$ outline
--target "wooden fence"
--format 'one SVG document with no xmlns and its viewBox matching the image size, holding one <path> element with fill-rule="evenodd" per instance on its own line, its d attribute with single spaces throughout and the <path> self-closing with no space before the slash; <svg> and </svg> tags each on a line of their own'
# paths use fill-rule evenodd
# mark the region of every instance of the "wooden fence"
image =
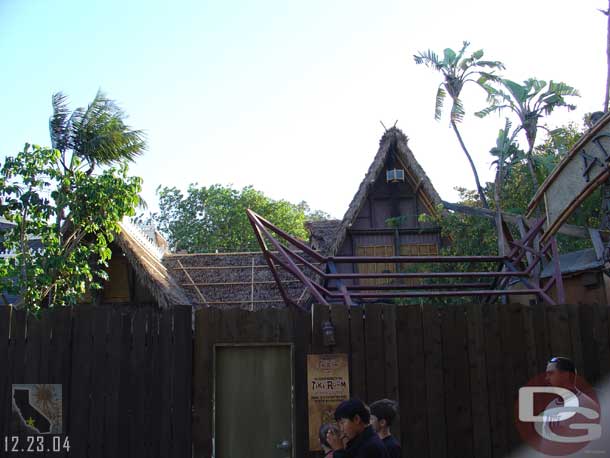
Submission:
<svg viewBox="0 0 610 458">
<path fill-rule="evenodd" d="M 610 372 L 608 306 L 571 305 L 551 306 L 492 305 L 408 306 L 372 305 L 360 308 L 314 306 L 313 316 L 294 311 L 273 309 L 258 312 L 206 309 L 197 312 L 194 354 L 194 414 L 193 433 L 195 457 L 209 457 L 212 449 L 212 425 L 213 347 L 214 343 L 293 342 L 295 351 L 295 440 L 297 457 L 321 456 L 307 452 L 307 398 L 305 357 L 307 353 L 349 353 L 351 394 L 368 402 L 387 397 L 400 402 L 400 419 L 394 430 L 401 439 L 405 457 L 432 458 L 469 457 L 505 457 L 521 443 L 513 420 L 514 404 L 519 388 L 535 375 L 544 371 L 548 360 L 553 355 L 572 356 L 580 373 L 593 385 Z M 323 346 L 321 324 L 330 318 L 335 328 L 336 346 Z"/>
<path fill-rule="evenodd" d="M 126 310 L 80 306 L 74 309 L 46 311 L 38 319 L 6 307 L 0 307 L 0 423 L 0 437 L 11 436 L 11 384 L 62 384 L 63 432 L 70 438 L 70 455 L 54 453 L 47 456 L 108 457 L 191 457 L 191 308 L 160 312 L 150 309 Z"/>
<path fill-rule="evenodd" d="M 63 387 L 64 430 L 72 444 L 71 457 L 191 457 L 191 444 L 196 457 L 209 457 L 212 450 L 214 344 L 292 343 L 294 359 L 295 424 L 294 433 L 296 457 L 318 456 L 308 452 L 306 362 L 307 353 L 348 353 L 350 362 L 351 393 L 367 402 L 386 397 L 399 400 L 400 418 L 394 432 L 401 438 L 405 457 L 434 458 L 467 457 L 504 457 L 520 443 L 513 421 L 513 405 L 519 387 L 544 369 L 550 355 L 572 356 L 581 375 L 594 385 L 610 373 L 610 327 L 607 306 L 586 305 L 536 306 L 507 305 L 397 306 L 371 304 L 361 308 L 315 306 L 311 315 L 295 309 L 268 309 L 255 312 L 207 308 L 196 312 L 193 337 L 190 308 L 163 312 L 84 307 L 43 313 L 40 321 L 0 306 L 0 437 L 10 433 L 11 383 L 60 383 Z M 330 319 L 335 327 L 336 346 L 324 347 L 321 323 Z"/>
</svg>

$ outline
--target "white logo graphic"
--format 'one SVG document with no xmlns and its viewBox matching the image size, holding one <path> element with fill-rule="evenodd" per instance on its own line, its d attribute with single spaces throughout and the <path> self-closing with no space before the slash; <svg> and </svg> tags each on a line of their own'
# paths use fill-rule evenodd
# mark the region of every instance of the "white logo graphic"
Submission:
<svg viewBox="0 0 610 458">
<path fill-rule="evenodd" d="M 559 387 L 537 386 L 526 386 L 519 389 L 518 409 L 520 421 L 534 423 L 535 430 L 544 439 L 559 443 L 581 443 L 601 439 L 601 425 L 594 423 L 571 423 L 566 425 L 569 430 L 576 431 L 586 431 L 586 434 L 574 436 L 566 436 L 558 434 L 550 429 L 550 425 L 564 422 L 579 413 L 589 420 L 596 420 L 600 418 L 599 411 L 580 405 L 578 396 L 569 390 Z M 546 393 L 558 395 L 562 398 L 563 405 L 555 400 L 539 415 L 534 415 L 534 397 L 535 393 Z"/>
</svg>

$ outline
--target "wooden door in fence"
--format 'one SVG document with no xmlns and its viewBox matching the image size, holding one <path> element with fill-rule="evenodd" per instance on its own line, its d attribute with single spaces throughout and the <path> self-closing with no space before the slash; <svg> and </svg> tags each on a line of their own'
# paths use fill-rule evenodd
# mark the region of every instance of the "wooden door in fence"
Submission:
<svg viewBox="0 0 610 458">
<path fill-rule="evenodd" d="M 295 309 L 267 309 L 254 312 L 238 309 L 220 309 L 209 308 L 196 311 L 193 365 L 193 444 L 195 457 L 264 456 L 283 458 L 305 456 L 307 435 L 306 394 L 306 355 L 309 349 L 311 321 L 309 315 Z M 245 429 L 242 438 L 234 427 L 238 426 Z M 265 387 L 249 386 L 249 383 L 267 383 Z M 239 444 L 231 445 L 230 440 L 240 440 Z M 233 392 L 233 399 L 226 399 Z M 251 397 L 261 397 L 257 401 Z"/>
<path fill-rule="evenodd" d="M 274 345 L 263 344 L 254 346 L 248 345 L 215 345 L 214 383 L 214 414 L 215 458 L 249 458 L 255 456 L 274 458 L 291 458 L 293 454 L 293 410 L 292 349 L 291 345 L 282 344 Z"/>
</svg>

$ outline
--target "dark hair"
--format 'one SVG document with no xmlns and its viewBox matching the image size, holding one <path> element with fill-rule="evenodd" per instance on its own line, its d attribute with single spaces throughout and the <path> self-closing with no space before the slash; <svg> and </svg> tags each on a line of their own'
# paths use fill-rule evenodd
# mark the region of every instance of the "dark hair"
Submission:
<svg viewBox="0 0 610 458">
<path fill-rule="evenodd" d="M 370 412 L 366 405 L 360 400 L 356 398 L 353 398 L 348 400 L 344 401 L 336 408 L 334 416 L 336 421 L 344 418 L 346 419 L 353 420 L 357 414 L 364 424 L 368 424 L 370 420 Z"/>
<path fill-rule="evenodd" d="M 371 403 L 370 408 L 371 414 L 375 416 L 379 420 L 385 420 L 388 426 L 391 426 L 397 414 L 396 402 L 389 399 L 382 399 Z"/>
<path fill-rule="evenodd" d="M 566 357 L 554 357 L 549 360 L 549 363 L 554 363 L 559 371 L 570 372 L 576 375 L 576 370 L 574 362 L 570 359 Z"/>
<path fill-rule="evenodd" d="M 322 424 L 319 430 L 319 439 L 321 444 L 326 447 L 331 448 L 331 447 L 327 440 L 327 433 L 332 430 L 338 430 L 335 426 L 331 424 L 325 423 L 326 424 Z"/>
</svg>

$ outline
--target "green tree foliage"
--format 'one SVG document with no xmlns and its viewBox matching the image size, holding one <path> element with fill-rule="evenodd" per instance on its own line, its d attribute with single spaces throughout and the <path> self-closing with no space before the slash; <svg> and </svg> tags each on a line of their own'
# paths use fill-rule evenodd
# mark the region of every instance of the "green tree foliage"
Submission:
<svg viewBox="0 0 610 458">
<path fill-rule="evenodd" d="M 185 193 L 174 187 L 159 187 L 157 191 L 159 198 L 159 213 L 153 215 L 153 220 L 161 231 L 166 235 L 172 248 L 178 251 L 184 250 L 188 252 L 216 252 L 259 251 L 259 246 L 246 214 L 248 207 L 290 234 L 303 239 L 308 238 L 304 224 L 306 220 L 327 219 L 328 215 L 319 211 L 312 211 L 306 203 L 293 204 L 284 200 L 273 200 L 249 186 L 239 190 L 226 186 L 214 185 L 208 187 L 191 184 Z"/>
<path fill-rule="evenodd" d="M 453 212 L 448 212 L 439 221 L 444 236 L 451 240 L 451 244 L 443 249 L 443 254 L 452 255 L 484 255 L 496 252 L 498 241 L 493 219 Z M 515 159 L 509 162 L 510 166 L 504 168 L 504 175 L 500 195 L 502 211 L 522 215 L 526 213 L 527 207 L 533 195 L 528 166 L 523 157 L 522 152 L 512 150 L 508 156 Z M 536 147 L 533 156 L 537 166 L 538 178 L 543 181 L 577 141 L 583 133 L 575 124 L 569 124 L 548 135 L 544 143 Z M 587 198 L 567 223 L 591 227 L 597 227 L 599 223 L 601 201 L 599 189 Z M 559 235 L 558 238 L 560 251 L 565 252 L 590 247 L 590 241 Z M 460 196 L 460 203 L 474 207 L 482 207 L 476 191 L 458 188 Z M 487 183 L 485 191 L 495 206 L 495 199 L 491 198 L 495 193 L 494 183 Z M 510 228 L 514 234 L 518 234 L 517 228 Z"/>
<path fill-rule="evenodd" d="M 13 157 L 7 157 L 0 170 L 0 215 L 13 224 L 1 234 L 4 249 L 14 252 L 14 256 L 0 259 L 0 286 L 1 290 L 21 296 L 18 305 L 35 311 L 44 306 L 63 306 L 77 303 L 90 288 L 100 288 L 100 280 L 108 277 L 104 270 L 111 255 L 109 244 L 119 229 L 118 222 L 126 215 L 133 215 L 141 187 L 141 178 L 127 176 L 127 166 L 109 167 L 100 173 L 93 174 L 88 159 L 73 155 L 67 168 L 61 150 L 26 145 L 24 150 Z M 34 239 L 40 240 L 42 250 L 33 250 L 31 244 Z"/>
</svg>

